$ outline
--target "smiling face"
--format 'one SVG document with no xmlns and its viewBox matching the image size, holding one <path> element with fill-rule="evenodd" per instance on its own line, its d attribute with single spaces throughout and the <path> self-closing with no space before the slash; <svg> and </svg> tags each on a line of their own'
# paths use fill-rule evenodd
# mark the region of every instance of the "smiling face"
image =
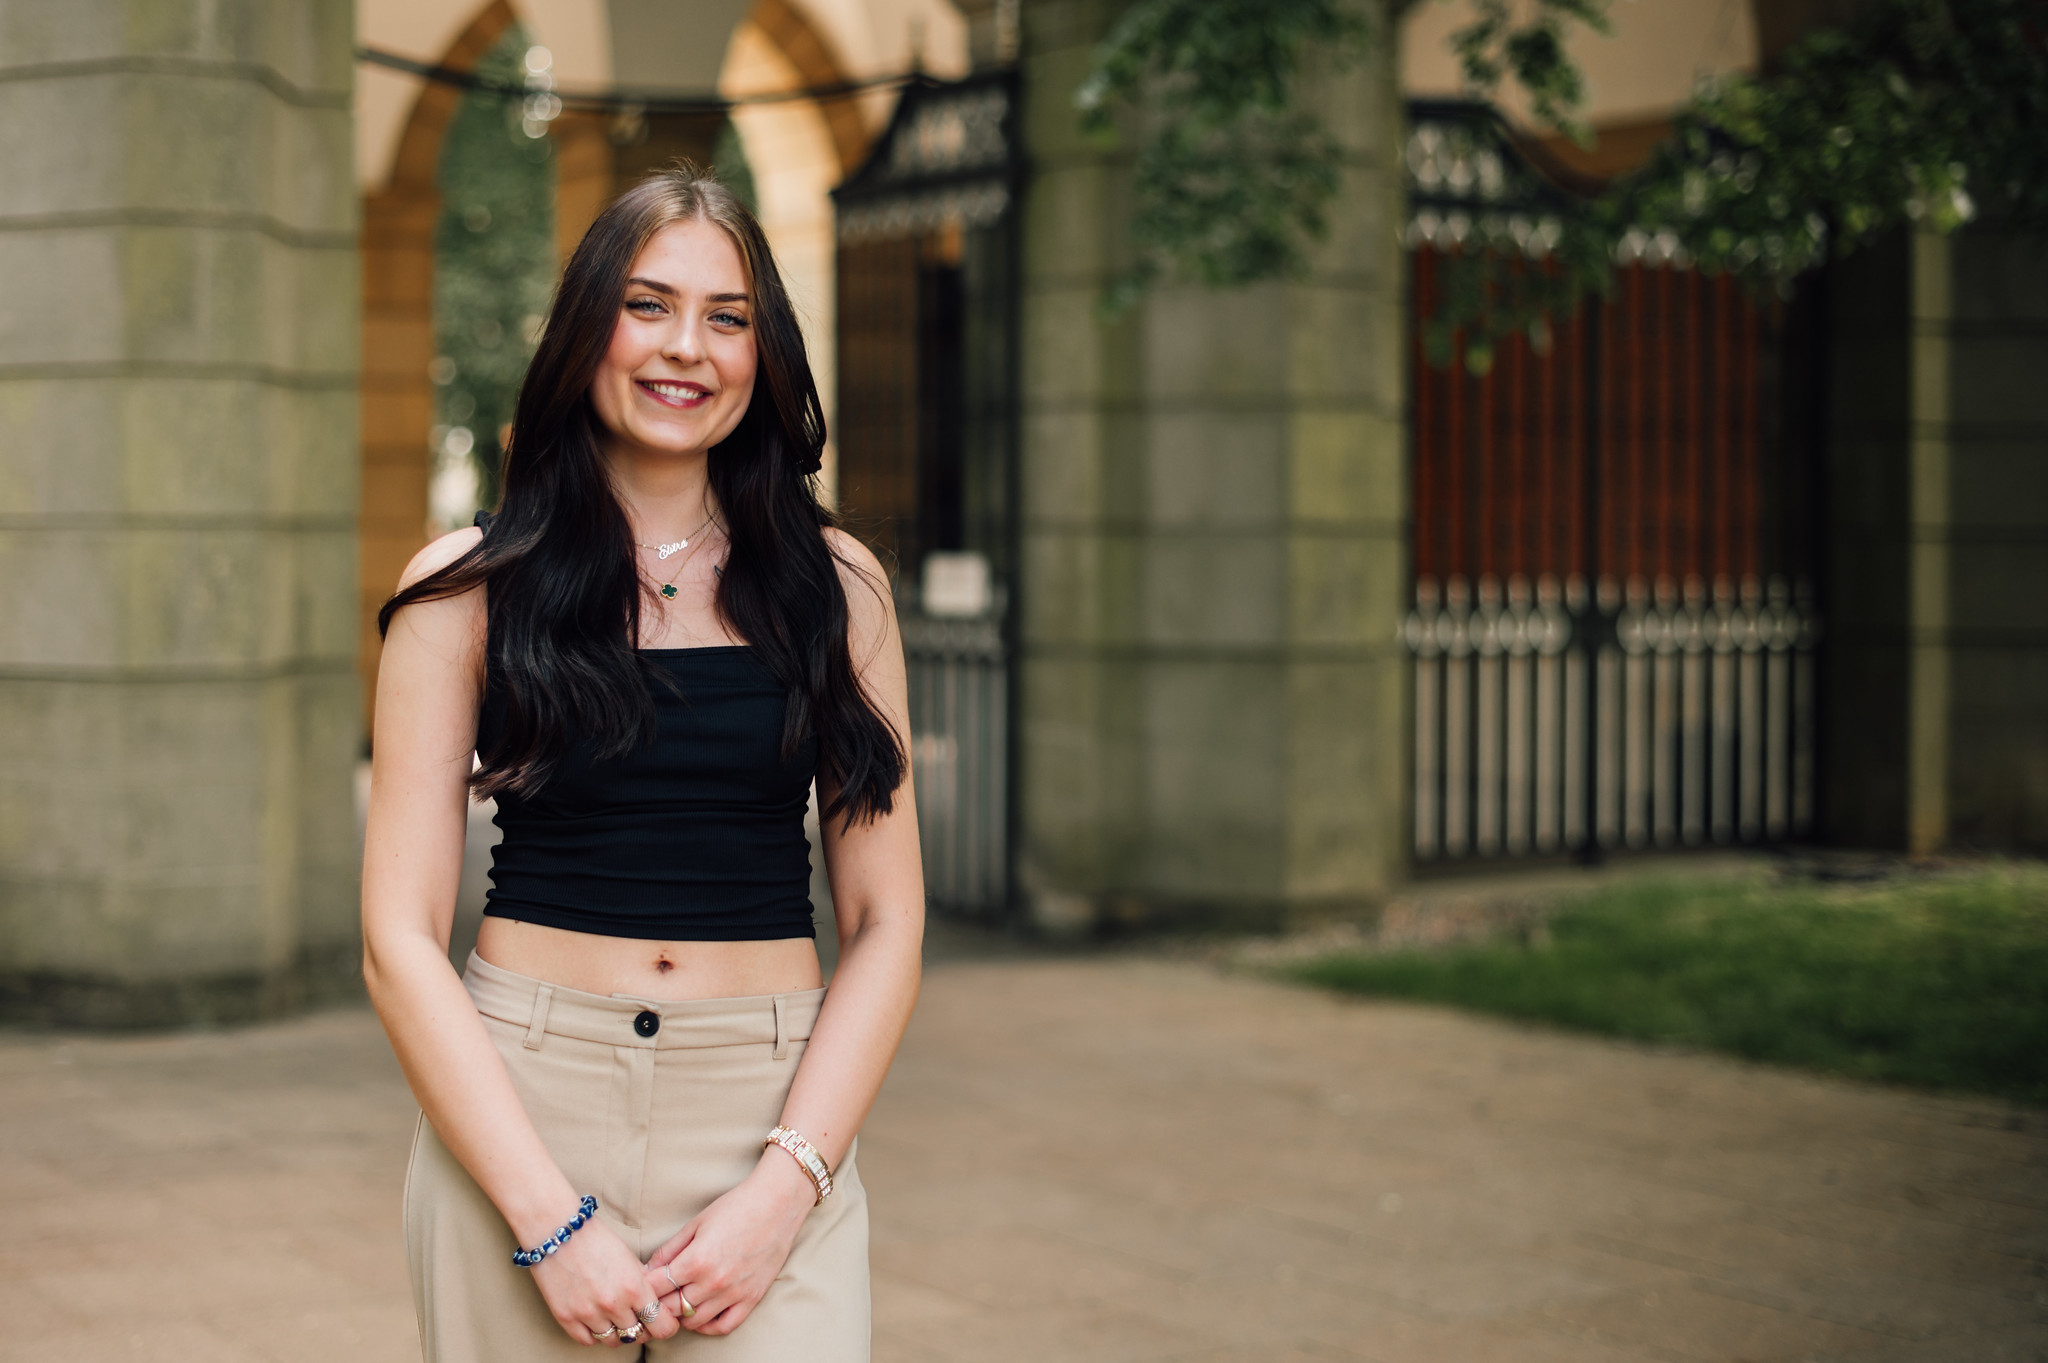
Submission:
<svg viewBox="0 0 2048 1363">
<path fill-rule="evenodd" d="M 669 457 L 700 454 L 726 438 L 745 415 L 753 393 L 757 359 L 747 275 L 736 243 L 722 228 L 701 219 L 672 223 L 654 234 L 633 264 L 609 348 L 592 382 L 590 397 L 614 457 Z"/>
</svg>

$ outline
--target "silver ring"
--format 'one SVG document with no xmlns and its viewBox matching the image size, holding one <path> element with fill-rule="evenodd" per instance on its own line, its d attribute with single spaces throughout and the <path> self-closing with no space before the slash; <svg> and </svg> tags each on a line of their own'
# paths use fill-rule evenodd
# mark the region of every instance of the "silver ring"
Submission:
<svg viewBox="0 0 2048 1363">
<path fill-rule="evenodd" d="M 593 1331 L 593 1338 L 601 1340 L 609 1337 L 618 1333 L 618 1328 L 614 1325 L 609 1325 L 602 1331 Z"/>
<path fill-rule="evenodd" d="M 671 1265 L 664 1265 L 663 1271 L 671 1283 L 672 1289 L 680 1293 L 682 1289 L 674 1276 Z"/>
<path fill-rule="evenodd" d="M 640 1321 L 646 1324 L 651 1324 L 660 1317 L 662 1310 L 661 1302 L 657 1299 L 637 1313 Z"/>
</svg>

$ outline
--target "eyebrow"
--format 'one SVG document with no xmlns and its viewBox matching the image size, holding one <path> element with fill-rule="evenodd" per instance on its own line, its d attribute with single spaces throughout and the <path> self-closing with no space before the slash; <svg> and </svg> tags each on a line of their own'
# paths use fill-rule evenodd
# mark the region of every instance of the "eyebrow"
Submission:
<svg viewBox="0 0 2048 1363">
<path fill-rule="evenodd" d="M 627 281 L 628 285 L 639 285 L 673 298 L 678 296 L 678 291 L 670 285 L 644 277 L 632 277 Z M 710 301 L 716 303 L 742 303 L 750 301 L 746 293 L 721 293 L 708 296 Z"/>
</svg>

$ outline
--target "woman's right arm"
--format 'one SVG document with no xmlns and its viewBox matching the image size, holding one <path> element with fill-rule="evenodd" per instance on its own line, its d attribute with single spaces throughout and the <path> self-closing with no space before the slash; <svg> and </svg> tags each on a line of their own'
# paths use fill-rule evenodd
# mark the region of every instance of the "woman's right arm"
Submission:
<svg viewBox="0 0 2048 1363">
<path fill-rule="evenodd" d="M 393 618 L 379 667 L 363 882 L 364 979 L 412 1090 L 439 1137 L 506 1218 L 507 1249 L 537 1244 L 568 1220 L 585 1190 L 572 1187 L 545 1147 L 513 1088 L 509 1074 L 447 955 L 459 879 L 483 666 L 484 610 L 481 592 L 409 605 Z M 607 1325 L 626 1327 L 647 1302 L 644 1271 L 637 1257 L 602 1221 L 592 1221 L 532 1272 L 547 1304 L 570 1337 L 587 1344 Z M 465 553 L 480 535 L 472 529 L 444 537 L 420 552 L 400 582 L 407 586 Z M 665 1312 L 647 1332 L 666 1339 L 680 1324 Z"/>
</svg>

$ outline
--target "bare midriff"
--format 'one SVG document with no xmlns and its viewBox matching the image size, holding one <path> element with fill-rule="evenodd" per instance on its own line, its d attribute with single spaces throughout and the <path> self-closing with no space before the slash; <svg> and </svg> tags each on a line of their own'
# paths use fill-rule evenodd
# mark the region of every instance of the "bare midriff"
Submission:
<svg viewBox="0 0 2048 1363">
<path fill-rule="evenodd" d="M 743 997 L 810 990 L 822 986 L 822 974 L 812 938 L 794 938 L 748 941 L 661 941 L 621 938 L 569 931 L 498 917 L 484 918 L 476 951 L 489 964 L 562 987 L 605 996 L 620 994 L 659 1001 Z"/>
</svg>

